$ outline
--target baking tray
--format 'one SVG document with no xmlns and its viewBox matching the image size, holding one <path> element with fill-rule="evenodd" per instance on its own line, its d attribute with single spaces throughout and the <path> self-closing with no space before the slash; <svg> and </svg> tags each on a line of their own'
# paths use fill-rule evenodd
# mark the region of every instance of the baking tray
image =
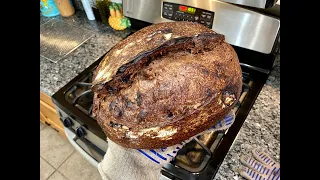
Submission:
<svg viewBox="0 0 320 180">
<path fill-rule="evenodd" d="M 95 35 L 94 32 L 72 25 L 62 21 L 58 19 L 51 19 L 45 23 L 40 25 L 40 56 L 41 56 L 55 63 L 56 63 L 62 59 L 73 51 L 78 47 Z"/>
</svg>

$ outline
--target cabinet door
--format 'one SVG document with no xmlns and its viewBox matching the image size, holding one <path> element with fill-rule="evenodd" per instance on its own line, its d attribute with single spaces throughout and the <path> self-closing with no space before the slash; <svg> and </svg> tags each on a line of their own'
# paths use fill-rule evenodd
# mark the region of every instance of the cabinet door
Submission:
<svg viewBox="0 0 320 180">
<path fill-rule="evenodd" d="M 50 126 L 57 131 L 64 137 L 65 137 L 63 126 L 62 122 L 61 122 L 56 110 L 50 97 L 42 92 L 40 92 L 40 121 Z"/>
</svg>

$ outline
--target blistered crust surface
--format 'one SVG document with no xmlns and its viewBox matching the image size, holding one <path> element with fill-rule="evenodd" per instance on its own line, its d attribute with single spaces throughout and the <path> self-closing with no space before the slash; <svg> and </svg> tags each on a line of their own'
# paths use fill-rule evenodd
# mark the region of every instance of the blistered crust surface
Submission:
<svg viewBox="0 0 320 180">
<path fill-rule="evenodd" d="M 175 38 L 193 36 L 197 34 L 206 33 L 206 32 L 215 33 L 207 28 L 197 23 L 189 22 L 171 22 L 169 23 L 161 23 L 149 26 L 140 30 L 117 44 L 104 58 L 101 62 L 98 68 L 93 84 L 98 84 L 105 83 L 109 81 L 113 78 L 120 67 L 125 64 L 131 61 L 135 57 L 142 53 L 153 49 L 160 46 L 166 42 Z"/>
</svg>

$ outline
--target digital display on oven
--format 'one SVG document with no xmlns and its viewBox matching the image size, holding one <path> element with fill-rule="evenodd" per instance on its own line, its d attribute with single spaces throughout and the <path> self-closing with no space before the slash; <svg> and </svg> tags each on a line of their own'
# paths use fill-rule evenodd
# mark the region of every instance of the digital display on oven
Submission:
<svg viewBox="0 0 320 180">
<path fill-rule="evenodd" d="M 168 19 L 175 21 L 187 21 L 196 22 L 208 27 L 208 28 L 212 28 L 215 13 L 202 9 L 182 4 L 178 4 L 166 2 L 163 2 L 162 13 L 162 17 Z"/>
<path fill-rule="evenodd" d="M 184 6 L 182 5 L 180 5 L 179 8 L 180 11 L 192 14 L 195 14 L 196 10 L 196 8 Z"/>
</svg>

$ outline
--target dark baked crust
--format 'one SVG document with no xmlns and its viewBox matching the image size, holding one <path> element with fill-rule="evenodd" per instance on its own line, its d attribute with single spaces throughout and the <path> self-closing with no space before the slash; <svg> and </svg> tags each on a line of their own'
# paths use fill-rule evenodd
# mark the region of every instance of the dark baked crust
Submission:
<svg viewBox="0 0 320 180">
<path fill-rule="evenodd" d="M 136 65 L 141 58 L 145 57 L 149 54 L 155 53 L 155 51 L 181 43 L 199 34 L 200 35 L 208 34 L 209 35 L 223 38 L 223 36 L 214 32 L 211 30 L 197 23 L 187 22 L 173 22 L 169 23 L 161 23 L 149 26 L 140 30 L 127 38 L 120 42 L 115 46 L 109 52 L 104 58 L 98 67 L 96 71 L 97 77 L 94 78 L 93 84 L 93 90 L 100 91 L 99 89 L 104 89 L 106 83 L 112 80 L 123 71 L 127 71 L 128 66 Z"/>
<path fill-rule="evenodd" d="M 171 146 L 189 138 L 205 130 L 214 125 L 228 113 L 234 106 L 240 95 L 242 83 L 241 76 L 241 70 L 237 56 L 232 47 L 224 41 L 224 37 L 201 25 L 189 22 L 175 22 L 152 25 L 139 31 L 121 42 L 110 51 L 94 73 L 93 89 L 94 93 L 94 102 L 93 113 L 102 129 L 110 139 L 124 147 L 146 149 L 154 149 Z M 136 44 L 127 50 L 125 47 L 132 43 Z M 142 39 L 147 42 L 141 44 Z M 186 27 L 191 31 L 185 31 Z"/>
</svg>

